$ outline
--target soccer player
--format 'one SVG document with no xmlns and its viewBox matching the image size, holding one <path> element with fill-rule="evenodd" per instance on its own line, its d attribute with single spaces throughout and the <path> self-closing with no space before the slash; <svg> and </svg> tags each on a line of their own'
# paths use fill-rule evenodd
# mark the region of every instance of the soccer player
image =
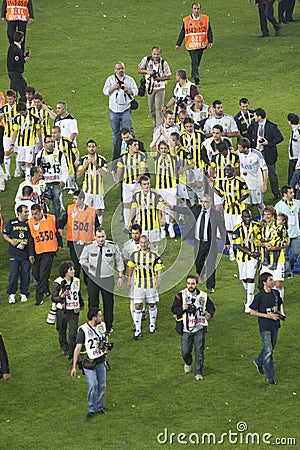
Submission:
<svg viewBox="0 0 300 450">
<path fill-rule="evenodd" d="M 79 164 L 80 155 L 78 150 L 76 146 L 73 141 L 68 138 L 61 135 L 61 130 L 59 126 L 54 126 L 52 129 L 52 136 L 54 140 L 54 148 L 59 150 L 60 152 L 64 154 L 66 159 L 68 168 L 68 172 L 67 187 L 70 189 L 77 189 L 76 178 L 76 170 Z"/>
<path fill-rule="evenodd" d="M 124 231 L 129 234 L 129 231 L 127 227 L 129 220 L 131 206 L 133 193 L 140 188 L 139 180 L 144 175 L 146 167 L 146 158 L 145 153 L 139 151 L 139 142 L 135 139 L 130 139 L 127 143 L 128 150 L 122 154 L 117 164 L 116 182 L 119 189 L 122 187 L 123 215 L 125 227 Z"/>
<path fill-rule="evenodd" d="M 134 284 L 133 295 L 135 306 L 134 316 L 135 330 L 134 339 L 138 340 L 142 337 L 141 330 L 143 300 L 145 299 L 149 305 L 149 315 L 150 323 L 149 330 L 152 334 L 156 332 L 156 326 L 157 310 L 156 303 L 159 302 L 159 298 L 157 290 L 160 286 L 163 268 L 164 267 L 160 257 L 156 252 L 150 249 L 150 243 L 147 236 L 142 235 L 140 239 L 140 249 L 135 251 L 131 256 L 131 258 L 128 264 L 128 286 L 130 289 L 132 282 L 132 277 L 134 274 Z"/>
<path fill-rule="evenodd" d="M 10 148 L 13 131 L 13 119 L 17 114 L 16 105 L 16 101 L 17 93 L 13 90 L 8 90 L 6 93 L 6 99 L 7 103 L 1 108 L 0 113 L 0 120 L 4 119 L 4 130 L 3 139 L 4 155 L 5 177 L 6 182 L 11 178 L 10 171 L 10 166 L 11 162 L 10 155 Z M 20 175 L 18 168 L 17 163 L 16 165 L 15 177 Z M 16 148 L 14 152 L 17 152 Z"/>
<path fill-rule="evenodd" d="M 85 203 L 89 206 L 93 206 L 96 210 L 100 225 L 102 224 L 102 213 L 105 208 L 104 201 L 104 194 L 103 177 L 108 176 L 108 169 L 106 159 L 97 153 L 97 143 L 93 140 L 89 140 L 86 146 L 88 154 L 83 156 L 80 160 L 77 170 L 77 177 L 80 178 L 84 175 L 84 179 L 82 189 L 85 194 Z"/>
</svg>

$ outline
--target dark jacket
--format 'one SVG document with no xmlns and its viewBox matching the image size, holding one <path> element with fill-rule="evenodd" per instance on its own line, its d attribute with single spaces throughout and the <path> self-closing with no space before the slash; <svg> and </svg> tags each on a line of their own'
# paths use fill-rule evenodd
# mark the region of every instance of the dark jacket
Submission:
<svg viewBox="0 0 300 450">
<path fill-rule="evenodd" d="M 284 140 L 284 138 L 277 125 L 269 120 L 267 119 L 265 124 L 264 131 L 264 138 L 268 141 L 268 145 L 264 146 L 264 150 L 262 152 L 267 165 L 270 165 L 276 163 L 278 156 L 277 148 L 277 144 L 278 144 Z M 254 121 L 250 125 L 248 133 L 251 143 L 251 148 L 256 148 L 257 146 L 258 126 L 260 125 Z"/>
<path fill-rule="evenodd" d="M 22 74 L 24 71 L 24 64 L 25 62 L 24 57 L 23 50 L 18 47 L 15 43 L 11 43 L 9 47 L 7 57 L 7 68 L 8 72 L 17 72 Z"/>
<path fill-rule="evenodd" d="M 171 308 L 172 313 L 177 316 L 176 325 L 176 332 L 181 335 L 183 334 L 183 322 L 184 321 L 180 320 L 183 316 L 184 312 L 182 306 L 182 292 L 179 292 L 179 293 L 175 295 L 172 307 Z M 215 312 L 215 308 L 213 302 L 207 296 L 206 310 L 213 318 L 213 316 Z M 197 296 L 200 292 L 197 288 Z M 206 327 L 204 327 L 204 328 L 206 332 Z"/>
<path fill-rule="evenodd" d="M 4 343 L 1 332 L 0 334 L 0 378 L 3 378 L 3 374 L 8 374 L 10 373 L 9 368 L 8 358 L 5 347 Z"/>
</svg>

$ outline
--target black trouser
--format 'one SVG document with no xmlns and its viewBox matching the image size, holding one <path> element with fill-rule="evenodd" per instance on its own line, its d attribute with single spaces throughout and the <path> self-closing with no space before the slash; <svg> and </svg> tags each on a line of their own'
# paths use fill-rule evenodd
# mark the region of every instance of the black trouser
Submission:
<svg viewBox="0 0 300 450">
<path fill-rule="evenodd" d="M 0 125 L 0 164 L 2 164 L 4 160 L 4 154 L 3 139 L 4 131 L 4 127 Z"/>
<path fill-rule="evenodd" d="M 57 310 L 56 323 L 56 328 L 58 332 L 59 337 L 59 341 L 60 347 L 62 351 L 68 351 L 70 360 L 72 358 L 75 346 L 78 326 L 79 313 L 76 313 L 72 310 Z M 68 340 L 66 335 L 67 331 L 68 327 Z"/>
<path fill-rule="evenodd" d="M 189 52 L 192 64 L 192 69 L 191 74 L 192 78 L 199 78 L 199 74 L 198 69 L 200 64 L 204 49 L 199 49 L 195 50 L 189 50 Z"/>
<path fill-rule="evenodd" d="M 38 305 L 43 301 L 43 295 L 47 292 L 48 284 L 48 280 L 50 276 L 52 266 L 54 257 L 54 252 L 48 252 L 43 254 L 35 255 L 35 261 L 32 267 L 32 271 L 34 278 L 38 281 L 38 285 L 36 287 L 36 300 L 35 304 Z"/>
<path fill-rule="evenodd" d="M 113 292 L 115 283 L 113 275 L 112 277 L 98 279 L 96 283 L 93 277 L 93 281 L 89 275 L 87 282 L 88 294 L 88 305 L 89 309 L 93 307 L 99 307 L 99 293 L 101 292 L 102 297 L 103 301 L 103 313 L 107 331 L 108 331 L 112 328 L 114 316 L 113 314 L 114 304 L 114 297 Z"/>
<path fill-rule="evenodd" d="M 216 279 L 215 281 L 216 269 L 217 249 L 216 251 L 211 248 L 211 244 L 208 242 L 201 241 L 199 244 L 198 251 L 195 247 L 195 260 L 196 272 L 203 277 L 204 273 L 204 264 L 206 263 L 205 271 L 206 273 L 206 287 L 209 289 L 215 287 Z"/>
<path fill-rule="evenodd" d="M 79 262 L 80 257 L 83 250 L 84 246 L 76 243 L 72 241 L 67 241 L 67 244 L 69 248 L 70 252 L 70 257 L 74 265 L 75 271 L 75 277 L 80 278 L 80 272 L 81 266 Z M 83 268 L 83 275 L 85 284 L 87 285 L 87 280 L 88 276 Z"/>
<path fill-rule="evenodd" d="M 8 21 L 7 32 L 8 39 L 10 44 L 14 42 L 14 35 L 15 31 L 22 31 L 24 34 L 24 39 L 21 45 L 21 47 L 23 51 L 24 54 L 25 50 L 25 46 L 26 30 L 27 22 L 25 21 Z"/>
<path fill-rule="evenodd" d="M 268 35 L 269 31 L 267 25 L 267 19 L 273 26 L 275 31 L 279 30 L 280 29 L 280 25 L 279 24 L 276 20 L 274 16 L 274 9 L 273 5 L 275 1 L 276 0 L 269 1 L 263 0 L 259 0 L 258 2 L 259 14 L 261 30 L 263 35 Z"/>
<path fill-rule="evenodd" d="M 295 0 L 281 0 L 278 4 L 278 18 L 279 22 L 287 21 L 291 21 L 295 4 Z"/>
<path fill-rule="evenodd" d="M 275 198 L 276 197 L 280 197 L 280 192 L 277 174 L 276 173 L 276 163 L 272 164 L 267 164 L 268 169 L 268 173 L 271 187 L 272 192 Z"/>
<path fill-rule="evenodd" d="M 24 102 L 26 102 L 26 99 L 25 90 L 27 86 L 26 80 L 23 77 L 21 73 L 17 72 L 8 72 L 8 73 L 10 80 L 10 89 L 12 89 L 19 93 L 20 97 L 19 101 Z"/>
<path fill-rule="evenodd" d="M 288 172 L 288 185 L 289 185 L 293 175 L 295 171 L 297 160 L 298 159 L 291 159 L 290 161 L 289 159 Z"/>
</svg>

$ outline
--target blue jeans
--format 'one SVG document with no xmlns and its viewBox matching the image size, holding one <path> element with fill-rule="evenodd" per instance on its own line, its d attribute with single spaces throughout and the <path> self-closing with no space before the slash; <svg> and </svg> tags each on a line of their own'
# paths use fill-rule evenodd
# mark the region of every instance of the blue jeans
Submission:
<svg viewBox="0 0 300 450">
<path fill-rule="evenodd" d="M 121 137 L 120 130 L 125 127 L 130 129 L 132 133 L 132 134 L 134 138 L 134 133 L 132 125 L 132 117 L 131 108 L 128 108 L 128 109 L 121 113 L 116 113 L 110 110 L 109 111 L 109 117 L 110 125 L 112 130 L 113 142 L 113 144 L 114 148 L 117 142 L 117 141 L 121 139 Z"/>
<path fill-rule="evenodd" d="M 259 365 L 264 366 L 267 378 L 274 378 L 273 351 L 276 345 L 278 334 L 278 329 L 272 331 L 260 331 L 262 342 L 263 347 L 260 353 L 255 360 L 256 364 Z"/>
<path fill-rule="evenodd" d="M 299 236 L 295 238 L 291 238 L 290 242 L 290 246 L 288 247 L 284 250 L 285 260 L 285 275 L 288 275 L 292 273 L 294 268 L 295 263 L 297 259 L 300 254 L 300 236 Z"/>
<path fill-rule="evenodd" d="M 183 332 L 181 341 L 181 345 L 182 357 L 184 361 L 187 365 L 192 365 L 192 350 L 194 345 L 195 355 L 195 375 L 202 374 L 204 361 L 205 334 L 204 329 L 201 329 L 195 333 Z"/>
<path fill-rule="evenodd" d="M 88 391 L 88 412 L 96 412 L 101 410 L 104 406 L 104 397 L 106 386 L 106 373 L 105 362 L 96 365 L 95 369 L 92 370 L 88 369 L 84 369 L 84 371 L 87 383 Z"/>
<path fill-rule="evenodd" d="M 50 197 L 52 201 L 52 212 L 56 219 L 56 223 L 60 222 L 61 216 L 61 189 L 59 183 L 57 184 L 51 184 L 47 183 L 47 189 Z"/>
<path fill-rule="evenodd" d="M 10 267 L 9 282 L 7 292 L 9 294 L 15 294 L 18 288 L 18 280 L 20 276 L 20 293 L 29 296 L 30 274 L 30 263 L 28 259 L 23 260 L 16 258 L 9 258 L 9 269 Z"/>
</svg>

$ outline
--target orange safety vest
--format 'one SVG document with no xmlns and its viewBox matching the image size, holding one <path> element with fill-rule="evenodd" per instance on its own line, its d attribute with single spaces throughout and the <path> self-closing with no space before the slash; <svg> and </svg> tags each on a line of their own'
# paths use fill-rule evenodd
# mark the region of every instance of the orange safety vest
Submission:
<svg viewBox="0 0 300 450">
<path fill-rule="evenodd" d="M 68 217 L 66 239 L 73 242 L 81 241 L 85 244 L 92 242 L 94 238 L 94 230 L 95 216 L 96 212 L 95 208 L 89 206 L 84 210 L 78 210 L 74 204 L 72 204 L 67 206 L 67 213 Z"/>
<path fill-rule="evenodd" d="M 28 6 L 28 0 L 7 0 L 7 7 L 6 20 L 9 21 L 28 21 L 29 14 L 27 4 Z"/>
<path fill-rule="evenodd" d="M 5 98 L 4 94 L 0 91 L 0 108 L 2 108 L 5 102 Z M 0 119 L 0 126 L 3 126 L 4 128 L 4 117 L 1 121 Z"/>
<path fill-rule="evenodd" d="M 28 224 L 30 231 L 32 237 L 34 241 L 34 245 L 36 254 L 39 254 L 51 252 L 56 252 L 58 249 L 56 235 L 56 229 L 55 216 L 50 214 L 44 215 L 42 220 L 37 221 L 33 218 L 28 219 Z"/>
<path fill-rule="evenodd" d="M 201 14 L 200 19 L 195 20 L 190 16 L 185 17 L 184 19 L 185 37 L 185 41 L 186 49 L 190 51 L 191 50 L 203 49 L 207 46 L 208 42 L 208 38 L 209 16 Z"/>
</svg>

